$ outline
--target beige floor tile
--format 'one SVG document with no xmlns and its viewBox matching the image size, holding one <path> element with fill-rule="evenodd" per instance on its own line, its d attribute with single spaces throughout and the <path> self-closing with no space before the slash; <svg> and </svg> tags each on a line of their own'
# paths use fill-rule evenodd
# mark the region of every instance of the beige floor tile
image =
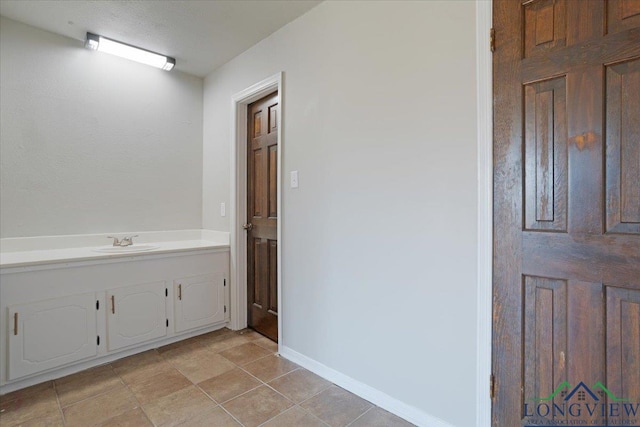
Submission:
<svg viewBox="0 0 640 427">
<path fill-rule="evenodd" d="M 111 366 L 112 365 L 104 365 L 99 367 L 91 369 L 59 379 L 55 381 L 56 390 L 61 406 L 65 407 L 85 399 L 99 395 L 122 386 L 122 382 Z"/>
<path fill-rule="evenodd" d="M 276 355 L 271 355 L 250 363 L 243 366 L 243 368 L 261 380 L 267 382 L 300 367 L 296 364 Z"/>
<path fill-rule="evenodd" d="M 164 359 L 170 361 L 176 358 L 180 358 L 190 354 L 200 352 L 205 350 L 204 346 L 201 341 L 199 341 L 194 338 L 190 338 L 190 339 L 171 344 L 167 346 L 158 348 L 158 354 Z"/>
<path fill-rule="evenodd" d="M 172 369 L 172 366 L 155 350 L 151 350 L 116 361 L 112 363 L 115 372 L 122 377 L 125 382 L 135 381 L 148 376 L 153 375 L 163 370 L 163 369 L 168 371 Z"/>
<path fill-rule="evenodd" d="M 261 426 L 262 427 L 327 427 L 327 425 L 323 422 L 298 406 L 296 406 L 277 416 Z"/>
<path fill-rule="evenodd" d="M 333 427 L 340 427 L 345 426 L 354 420 L 373 406 L 369 402 L 347 391 L 336 386 L 333 386 L 304 402 L 300 406 Z"/>
<path fill-rule="evenodd" d="M 47 418 L 59 412 L 57 398 L 53 388 L 45 388 L 7 401 L 3 401 L 0 407 L 3 412 L 0 412 L 0 426 L 12 426 L 32 420 Z"/>
<path fill-rule="evenodd" d="M 112 362 L 112 366 L 115 372 L 126 382 L 132 380 L 127 377 L 135 377 L 139 372 L 152 369 L 151 367 L 159 366 L 163 364 L 169 366 L 167 361 L 165 361 L 155 350 L 151 350 L 145 352 Z M 143 373 L 142 376 L 149 374 L 147 373 Z"/>
<path fill-rule="evenodd" d="M 97 375 L 101 375 L 105 373 L 113 373 L 113 367 L 109 364 L 106 364 L 91 368 L 53 380 L 57 388 L 68 383 L 82 383 L 83 379 L 90 378 Z"/>
<path fill-rule="evenodd" d="M 167 396 L 158 399 L 153 402 L 143 405 L 143 409 L 149 419 L 157 426 L 175 426 L 197 416 L 201 413 L 217 406 L 208 396 L 194 386 L 193 386 Z"/>
<path fill-rule="evenodd" d="M 166 374 L 168 375 L 175 371 L 175 367 L 170 363 L 162 358 L 159 357 L 157 360 L 149 360 L 146 364 L 132 365 L 115 369 L 115 371 L 122 379 L 128 385 L 148 380 L 150 378 L 160 374 Z"/>
<path fill-rule="evenodd" d="M 115 371 L 121 370 L 125 370 L 130 367 L 144 365 L 150 362 L 156 361 L 160 359 L 159 353 L 155 350 L 149 350 L 147 351 L 130 356 L 117 360 L 111 363 L 111 364 Z"/>
<path fill-rule="evenodd" d="M 167 353 L 177 349 L 183 349 L 187 347 L 200 347 L 200 339 L 197 337 L 193 337 L 188 339 L 180 341 L 160 347 L 155 350 L 161 355 L 165 355 Z"/>
<path fill-rule="evenodd" d="M 132 393 L 123 385 L 122 386 L 103 394 L 74 404 L 63 409 L 65 421 L 67 427 L 84 427 L 97 425 L 137 407 L 137 403 Z"/>
<path fill-rule="evenodd" d="M 126 370 L 127 368 L 144 365 L 155 361 L 160 360 L 160 356 L 157 350 L 150 350 L 140 353 L 117 360 L 111 363 L 111 364 L 115 371 L 121 370 Z"/>
<path fill-rule="evenodd" d="M 220 352 L 219 354 L 238 365 L 243 365 L 269 355 L 271 352 L 263 348 L 252 343 L 246 343 Z"/>
<path fill-rule="evenodd" d="M 236 346 L 241 345 L 248 343 L 252 341 L 251 339 L 246 337 L 234 334 L 228 334 L 213 338 L 207 341 L 201 341 L 201 344 L 211 352 L 221 352 Z"/>
<path fill-rule="evenodd" d="M 173 361 L 196 356 L 200 354 L 211 353 L 199 342 L 189 340 L 188 339 L 189 343 L 185 343 L 183 346 L 177 346 L 169 350 L 163 352 L 161 355 L 163 359 L 172 363 Z"/>
<path fill-rule="evenodd" d="M 0 396 L 0 404 L 11 400 L 22 399 L 26 397 L 49 389 L 53 389 L 53 381 L 47 381 L 42 383 L 32 386 L 25 388 Z"/>
<path fill-rule="evenodd" d="M 213 408 L 212 408 L 205 411 L 179 425 L 181 427 L 242 427 L 237 421 L 235 421 L 228 413 L 218 406 Z"/>
<path fill-rule="evenodd" d="M 229 337 L 233 336 L 233 332 L 231 329 L 223 328 L 215 331 L 194 337 L 196 342 L 200 344 L 205 345 L 211 342 L 219 339 L 224 336 L 229 336 Z"/>
<path fill-rule="evenodd" d="M 64 427 L 63 417 L 58 410 L 56 413 L 44 418 L 35 419 L 29 420 L 25 422 L 19 424 L 19 427 Z M 0 425 L 5 426 L 1 421 Z"/>
<path fill-rule="evenodd" d="M 200 351 L 182 354 L 180 357 L 175 357 L 171 359 L 171 363 L 186 377 L 194 383 L 198 383 L 222 374 L 231 370 L 236 367 L 232 362 L 218 354 L 207 351 Z"/>
<path fill-rule="evenodd" d="M 299 403 L 315 395 L 331 386 L 332 384 L 311 372 L 304 369 L 298 369 L 276 379 L 271 381 L 269 385 L 294 402 Z"/>
<path fill-rule="evenodd" d="M 217 402 L 222 403 L 227 401 L 262 384 L 261 382 L 241 369 L 237 368 L 198 384 L 198 386 Z"/>
<path fill-rule="evenodd" d="M 378 407 L 374 407 L 359 418 L 356 421 L 349 425 L 349 427 L 410 427 L 414 425 Z"/>
<path fill-rule="evenodd" d="M 275 342 L 263 336 L 261 336 L 251 342 L 266 349 L 272 352 L 272 353 L 276 353 L 278 350 L 278 343 Z"/>
<path fill-rule="evenodd" d="M 244 330 L 235 331 L 233 332 L 237 335 L 242 336 L 249 339 L 254 340 L 258 338 L 264 336 L 251 329 L 242 329 Z"/>
<path fill-rule="evenodd" d="M 57 416 L 52 416 L 47 418 L 35 420 L 30 420 L 26 422 L 19 425 L 19 427 L 64 427 L 64 424 L 62 414 Z"/>
<path fill-rule="evenodd" d="M 101 427 L 153 427 L 153 424 L 149 420 L 144 413 L 141 408 L 137 408 L 126 412 L 118 416 L 112 418 L 106 421 L 99 425 Z"/>
<path fill-rule="evenodd" d="M 127 383 L 130 389 L 133 393 L 140 404 L 144 404 L 186 388 L 192 385 L 190 381 L 176 369 L 172 367 L 170 371 L 163 371 L 145 378 L 140 378 Z"/>
<path fill-rule="evenodd" d="M 10 427 L 21 425 L 27 427 L 98 426 L 105 427 L 172 426 L 197 427 L 202 426 L 239 427 L 238 420 L 246 426 L 285 427 L 290 426 L 319 427 L 324 426 L 383 427 L 407 427 L 411 424 L 389 413 L 274 354 L 277 344 L 249 329 L 238 333 L 227 330 L 220 330 L 169 346 L 162 353 L 152 350 L 51 382 L 47 382 L 0 397 L 1 408 L 5 410 L 0 416 L 0 425 Z M 57 402 L 56 391 L 64 408 L 64 421 Z M 261 381 L 270 381 L 269 387 L 261 385 Z"/>
<path fill-rule="evenodd" d="M 265 422 L 279 414 L 293 405 L 293 403 L 265 385 L 256 389 L 242 395 L 223 404 L 223 407 L 242 423 L 245 427 L 255 427 Z"/>
</svg>

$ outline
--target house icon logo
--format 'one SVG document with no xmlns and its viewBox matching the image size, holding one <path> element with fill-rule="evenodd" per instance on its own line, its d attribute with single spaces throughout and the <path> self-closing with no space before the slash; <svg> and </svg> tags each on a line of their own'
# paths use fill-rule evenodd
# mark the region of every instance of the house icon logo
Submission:
<svg viewBox="0 0 640 427">
<path fill-rule="evenodd" d="M 585 401 L 588 394 L 593 400 L 598 401 L 600 400 L 582 381 L 563 399 L 566 401 L 570 401 L 574 395 L 577 395 L 577 401 Z"/>
</svg>

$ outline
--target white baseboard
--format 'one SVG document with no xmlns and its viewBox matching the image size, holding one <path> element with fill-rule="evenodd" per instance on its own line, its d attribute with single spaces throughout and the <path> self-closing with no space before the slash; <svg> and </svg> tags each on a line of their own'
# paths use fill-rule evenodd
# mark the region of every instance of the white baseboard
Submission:
<svg viewBox="0 0 640 427">
<path fill-rule="evenodd" d="M 386 410 L 418 426 L 427 427 L 455 427 L 450 424 L 436 417 L 430 415 L 419 409 L 398 400 L 376 389 L 358 381 L 323 364 L 295 351 L 288 347 L 282 346 L 280 353 L 281 356 L 295 363 L 333 383 Z"/>
</svg>

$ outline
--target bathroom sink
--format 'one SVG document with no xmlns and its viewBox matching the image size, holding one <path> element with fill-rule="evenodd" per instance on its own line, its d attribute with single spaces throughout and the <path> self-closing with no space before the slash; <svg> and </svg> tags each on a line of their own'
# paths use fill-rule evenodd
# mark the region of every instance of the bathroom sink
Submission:
<svg viewBox="0 0 640 427">
<path fill-rule="evenodd" d="M 116 246 L 110 245 L 93 248 L 93 251 L 97 252 L 106 253 L 131 253 L 149 251 L 160 248 L 158 245 L 146 244 L 135 244 L 128 246 Z"/>
</svg>

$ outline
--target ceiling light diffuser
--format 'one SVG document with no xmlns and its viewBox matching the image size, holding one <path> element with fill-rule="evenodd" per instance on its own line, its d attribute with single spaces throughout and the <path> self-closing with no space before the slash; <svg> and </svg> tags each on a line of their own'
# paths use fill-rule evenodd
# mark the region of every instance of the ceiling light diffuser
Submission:
<svg viewBox="0 0 640 427">
<path fill-rule="evenodd" d="M 91 33 L 87 33 L 85 47 L 91 49 L 111 54 L 168 71 L 174 68 L 176 62 L 175 59 L 170 57 L 140 48 L 120 42 L 98 35 Z"/>
</svg>

